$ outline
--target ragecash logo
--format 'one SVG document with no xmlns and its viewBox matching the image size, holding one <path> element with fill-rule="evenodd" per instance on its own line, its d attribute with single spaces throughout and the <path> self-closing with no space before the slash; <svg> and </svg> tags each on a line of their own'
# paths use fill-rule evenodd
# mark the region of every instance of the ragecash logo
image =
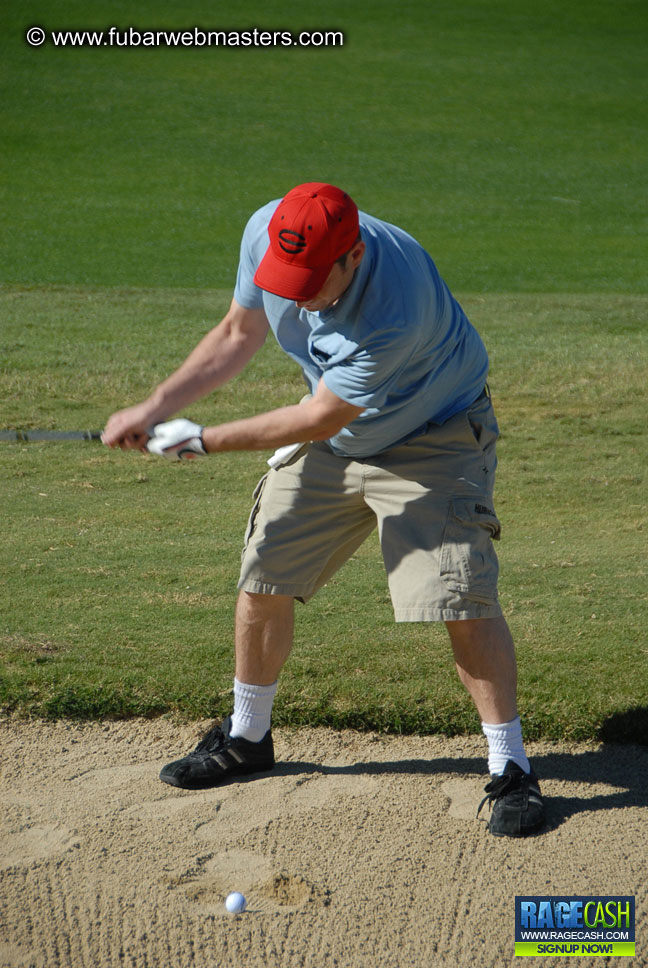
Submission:
<svg viewBox="0 0 648 968">
<path fill-rule="evenodd" d="M 631 896 L 515 896 L 515 956 L 521 956 L 635 956 L 635 898 Z"/>
</svg>

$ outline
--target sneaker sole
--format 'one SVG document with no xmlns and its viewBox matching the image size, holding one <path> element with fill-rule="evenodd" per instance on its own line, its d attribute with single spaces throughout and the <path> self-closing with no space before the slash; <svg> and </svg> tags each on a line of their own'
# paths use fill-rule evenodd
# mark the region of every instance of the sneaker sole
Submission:
<svg viewBox="0 0 648 968">
<path fill-rule="evenodd" d="M 489 828 L 491 835 L 496 837 L 521 839 L 530 836 L 534 836 L 541 832 L 545 824 L 543 822 L 522 832 L 514 833 L 507 833 L 493 830 Z"/>
<path fill-rule="evenodd" d="M 207 778 L 193 782 L 183 782 L 174 776 L 166 775 L 162 772 L 159 775 L 159 779 L 166 784 L 179 788 L 191 790 L 209 789 L 239 778 L 259 774 L 268 774 L 272 772 L 275 764 L 246 770 L 229 771 L 218 778 L 211 779 Z"/>
</svg>

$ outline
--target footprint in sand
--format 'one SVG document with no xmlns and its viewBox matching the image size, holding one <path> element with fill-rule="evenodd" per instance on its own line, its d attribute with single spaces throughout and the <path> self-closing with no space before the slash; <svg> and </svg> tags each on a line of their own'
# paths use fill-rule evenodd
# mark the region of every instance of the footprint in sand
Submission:
<svg viewBox="0 0 648 968">
<path fill-rule="evenodd" d="M 221 906 L 226 896 L 233 889 L 232 885 L 248 897 L 259 883 L 266 881 L 272 876 L 272 866 L 269 858 L 250 852 L 234 849 L 210 857 L 199 875 L 186 875 L 178 879 L 179 884 L 187 898 L 201 907 Z"/>
<path fill-rule="evenodd" d="M 12 943 L 0 941 L 0 964 L 5 968 L 32 968 L 36 962 L 34 958 L 28 950 L 18 945 Z"/>
<path fill-rule="evenodd" d="M 447 781 L 440 786 L 441 793 L 450 800 L 448 812 L 451 817 L 459 819 L 474 820 L 476 816 L 478 806 L 483 796 L 483 780 L 475 778 L 472 779 L 452 779 Z"/>
<path fill-rule="evenodd" d="M 153 817 L 157 820 L 174 819 L 178 814 L 197 810 L 207 804 L 213 808 L 215 819 L 199 824 L 195 831 L 197 839 L 210 841 L 225 835 L 242 835 L 270 820 L 319 809 L 329 801 L 372 795 L 376 785 L 375 778 L 350 775 L 345 776 L 320 773 L 301 777 L 273 775 L 252 780 L 245 779 L 238 783 L 203 791 L 179 791 L 131 806 L 126 813 L 147 819 Z M 254 796 L 249 795 L 252 782 Z"/>
<path fill-rule="evenodd" d="M 253 798 L 243 785 L 223 787 L 213 802 L 217 815 L 214 819 L 201 824 L 194 831 L 198 839 L 213 842 L 224 835 L 242 834 L 272 820 L 321 809 L 328 801 L 361 796 L 371 796 L 376 784 L 375 779 L 359 776 L 347 776 L 320 774 L 301 778 L 289 777 L 269 777 L 255 781 Z"/>
<path fill-rule="evenodd" d="M 302 876 L 284 871 L 273 873 L 271 861 L 267 858 L 250 852 L 233 850 L 214 855 L 206 864 L 203 872 L 197 877 L 184 883 L 184 878 L 179 879 L 186 898 L 200 908 L 212 912 L 219 912 L 227 917 L 223 902 L 234 886 L 247 897 L 249 913 L 275 909 L 297 909 L 313 903 L 326 906 L 330 901 L 330 892 L 310 882 Z"/>
<path fill-rule="evenodd" d="M 181 811 L 189 811 L 210 802 L 216 817 L 196 826 L 193 833 L 198 841 L 213 844 L 243 835 L 272 820 L 320 810 L 328 802 L 374 795 L 377 782 L 373 777 L 332 775 L 323 773 L 301 777 L 272 776 L 255 780 L 253 798 L 247 783 L 233 785 L 191 796 L 183 795 L 143 804 L 140 811 L 153 813 L 158 820 L 165 816 L 173 818 Z M 223 900 L 232 889 L 241 890 L 248 898 L 249 910 L 297 909 L 312 903 L 329 904 L 329 891 L 311 883 L 297 873 L 273 871 L 271 860 L 261 854 L 232 849 L 210 856 L 200 873 L 193 871 L 178 878 L 171 886 L 181 887 L 188 899 L 202 908 L 224 913 Z"/>
<path fill-rule="evenodd" d="M 28 866 L 35 861 L 40 861 L 54 854 L 63 853 L 80 846 L 79 840 L 67 828 L 60 826 L 32 826 L 14 834 L 9 840 L 0 847 L 0 868 L 7 868 L 17 866 Z"/>
<path fill-rule="evenodd" d="M 125 786 L 130 786 L 139 779 L 146 780 L 150 779 L 152 771 L 150 763 L 138 763 L 136 764 L 105 768 L 87 770 L 68 778 L 68 782 L 82 785 L 89 788 L 110 790 Z"/>
<path fill-rule="evenodd" d="M 171 797 L 163 795 L 155 799 L 135 804 L 124 811 L 126 815 L 134 815 L 144 820 L 153 819 L 158 820 L 166 818 L 172 819 L 182 812 L 200 807 L 204 804 L 212 804 L 217 810 L 219 801 L 214 790 L 209 790 L 205 792 L 188 792 Z"/>
</svg>

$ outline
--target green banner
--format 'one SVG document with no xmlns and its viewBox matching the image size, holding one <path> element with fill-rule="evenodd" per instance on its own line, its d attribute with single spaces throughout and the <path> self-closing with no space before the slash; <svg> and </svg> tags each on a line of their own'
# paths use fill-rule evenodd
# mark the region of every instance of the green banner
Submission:
<svg viewBox="0 0 648 968">
<path fill-rule="evenodd" d="M 577 942 L 566 941 L 562 942 L 515 942 L 515 956 L 541 957 L 552 956 L 603 956 L 630 957 L 635 955 L 635 942 Z"/>
</svg>

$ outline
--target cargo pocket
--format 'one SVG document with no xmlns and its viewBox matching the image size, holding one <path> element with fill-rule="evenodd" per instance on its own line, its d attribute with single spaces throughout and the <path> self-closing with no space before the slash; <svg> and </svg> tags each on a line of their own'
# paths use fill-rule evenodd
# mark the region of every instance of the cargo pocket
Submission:
<svg viewBox="0 0 648 968">
<path fill-rule="evenodd" d="M 500 522 L 489 504 L 473 499 L 453 499 L 449 505 L 440 558 L 440 577 L 449 589 L 469 599 L 485 604 L 494 604 L 497 600 L 498 561 L 492 541 L 499 540 L 501 529 Z"/>
<path fill-rule="evenodd" d="M 253 535 L 260 506 L 261 499 L 268 476 L 266 473 L 258 483 L 253 493 L 253 505 L 249 517 L 244 537 L 243 547 L 241 557 L 243 558 L 246 552 L 250 539 Z"/>
</svg>

